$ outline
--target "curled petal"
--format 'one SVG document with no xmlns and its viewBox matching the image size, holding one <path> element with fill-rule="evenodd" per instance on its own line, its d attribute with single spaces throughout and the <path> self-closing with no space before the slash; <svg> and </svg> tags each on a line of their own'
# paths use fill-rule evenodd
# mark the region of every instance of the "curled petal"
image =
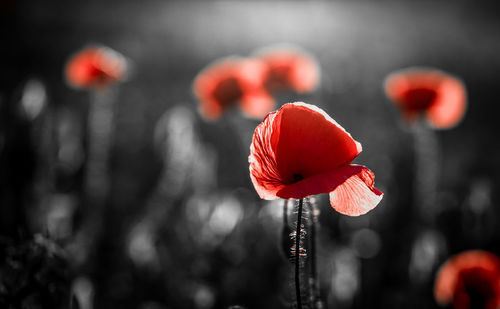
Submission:
<svg viewBox="0 0 500 309">
<path fill-rule="evenodd" d="M 290 185 L 284 187 L 277 192 L 278 197 L 287 199 L 292 198 L 299 199 L 308 196 L 322 193 L 329 192 L 331 205 L 336 211 L 349 216 L 358 216 L 366 213 L 376 207 L 383 197 L 383 193 L 374 187 L 374 175 L 370 170 L 363 166 L 357 165 L 346 165 L 330 171 L 312 176 Z"/>
<path fill-rule="evenodd" d="M 358 216 L 366 213 L 376 207 L 383 197 L 383 193 L 374 187 L 374 173 L 365 167 L 357 165 L 352 165 L 350 166 L 352 174 L 346 173 L 347 175 L 351 174 L 342 184 L 337 187 L 329 194 L 330 198 L 330 203 L 333 208 L 340 213 L 350 216 Z"/>
<path fill-rule="evenodd" d="M 374 178 L 373 173 L 363 166 L 357 165 L 345 165 L 326 172 L 316 174 L 286 186 L 277 192 L 277 195 L 282 198 L 288 199 L 292 198 L 297 199 L 303 198 L 312 195 L 331 192 L 348 180 L 349 178 L 357 175 L 363 173 L 364 170 L 368 171 Z M 368 183 L 365 185 L 373 187 L 373 177 L 370 183 L 370 179 L 367 179 Z"/>
</svg>

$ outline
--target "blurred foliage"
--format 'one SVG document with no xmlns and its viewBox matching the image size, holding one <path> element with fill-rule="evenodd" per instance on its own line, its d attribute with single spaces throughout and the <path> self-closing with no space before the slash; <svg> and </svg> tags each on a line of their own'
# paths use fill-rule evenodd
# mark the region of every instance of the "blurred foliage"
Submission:
<svg viewBox="0 0 500 309">
<path fill-rule="evenodd" d="M 0 243 L 0 255 L 2 258 L 0 262 L 0 305 L 4 308 L 69 308 L 70 302 L 70 290 L 71 276 L 64 252 L 54 243 L 48 239 L 38 234 L 31 240 L 19 245 L 12 244 L 4 240 Z"/>
</svg>

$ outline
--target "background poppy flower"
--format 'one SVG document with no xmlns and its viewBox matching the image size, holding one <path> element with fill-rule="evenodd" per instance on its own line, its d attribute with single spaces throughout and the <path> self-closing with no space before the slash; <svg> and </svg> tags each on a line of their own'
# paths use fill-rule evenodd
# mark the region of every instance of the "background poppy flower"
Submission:
<svg viewBox="0 0 500 309">
<path fill-rule="evenodd" d="M 364 214 L 375 207 L 382 198 L 383 194 L 374 187 L 374 174 L 364 166 L 349 164 L 362 150 L 361 144 L 356 141 L 333 119 L 318 107 L 300 102 L 286 104 L 277 111 L 270 113 L 255 130 L 250 150 L 249 162 L 250 176 L 253 184 L 260 197 L 264 199 L 290 198 L 299 199 L 309 196 L 322 193 L 329 193 L 331 206 L 342 214 L 353 216 Z"/>
<path fill-rule="evenodd" d="M 463 118 L 466 108 L 467 103 L 465 86 L 460 80 L 444 72 L 435 69 L 415 68 L 408 68 L 393 73 L 388 76 L 385 81 L 385 90 L 386 94 L 401 110 L 403 116 L 407 121 L 411 122 L 423 115 L 433 128 L 444 129 L 449 128 L 456 125 Z"/>
<path fill-rule="evenodd" d="M 261 83 L 264 72 L 264 66 L 260 61 L 236 57 L 228 57 L 211 64 L 199 73 L 196 77 L 193 84 L 193 92 L 200 102 L 200 111 L 203 116 L 210 120 L 214 120 L 221 116 L 227 109 L 234 105 L 238 104 L 244 114 L 252 118 L 263 118 L 267 113 L 273 109 L 275 103 L 271 96 L 266 92 Z"/>
<path fill-rule="evenodd" d="M 455 255 L 445 262 L 438 272 L 434 289 L 434 293 L 436 301 L 443 306 L 451 303 L 454 308 L 490 308 L 492 309 L 500 307 L 500 260 L 494 254 L 484 251 L 476 250 L 472 250 Z"/>
<path fill-rule="evenodd" d="M 121 80 L 125 77 L 127 66 L 125 58 L 117 52 L 107 47 L 103 47 L 91 46 L 80 51 L 71 57 L 66 66 L 65 74 L 67 82 L 72 86 L 76 88 L 87 89 L 101 89 L 106 87 L 111 84 Z"/>
<path fill-rule="evenodd" d="M 266 74 L 264 78 L 264 86 L 271 92 L 285 90 L 292 90 L 301 93 L 309 92 L 314 90 L 318 86 L 320 78 L 320 70 L 319 66 L 314 58 L 306 52 L 297 47 L 289 46 L 277 46 L 263 49 L 255 53 L 255 57 L 264 62 L 267 68 Z"/>
</svg>

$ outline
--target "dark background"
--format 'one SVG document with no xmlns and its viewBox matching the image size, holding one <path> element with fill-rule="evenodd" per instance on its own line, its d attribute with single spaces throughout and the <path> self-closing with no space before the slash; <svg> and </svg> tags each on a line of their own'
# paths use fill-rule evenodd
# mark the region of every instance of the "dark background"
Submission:
<svg viewBox="0 0 500 309">
<path fill-rule="evenodd" d="M 39 277 L 3 281 L 3 286 L 24 285 L 28 292 L 18 294 L 19 302 L 33 294 L 62 299 L 70 292 L 87 299 L 93 299 L 96 308 L 226 308 L 232 304 L 252 308 L 286 308 L 293 299 L 290 265 L 280 252 L 281 202 L 260 201 L 249 180 L 247 158 L 251 135 L 258 121 L 247 119 L 233 111 L 215 123 L 206 122 L 197 113 L 197 102 L 190 89 L 194 77 L 205 65 L 218 58 L 235 54 L 248 57 L 256 48 L 284 42 L 300 45 L 316 57 L 322 69 L 320 89 L 308 95 L 284 94 L 277 98 L 279 104 L 300 100 L 322 107 L 364 146 L 356 162 L 367 166 L 376 174 L 376 186 L 386 194 L 379 206 L 360 218 L 348 218 L 331 209 L 326 198 L 320 196 L 319 263 L 322 287 L 321 294 L 327 308 L 435 308 L 432 289 L 436 269 L 449 255 L 468 249 L 483 249 L 499 254 L 498 163 L 499 152 L 497 111 L 500 64 L 500 11 L 493 1 L 278 1 L 199 1 L 10 1 L 0 1 L 0 226 L 3 259 L 2 274 L 34 272 L 29 255 L 49 254 L 37 267 L 52 270 L 42 282 L 53 282 L 62 292 L 39 292 L 40 286 L 30 284 Z M 415 161 L 412 132 L 400 121 L 398 112 L 384 96 L 382 82 L 392 70 L 416 65 L 436 67 L 462 78 L 468 91 L 468 109 L 463 122 L 453 129 L 434 132 L 439 149 L 437 198 L 432 223 L 420 221 L 414 195 Z M 68 87 L 62 74 L 68 57 L 84 46 L 93 43 L 104 44 L 127 56 L 133 69 L 127 80 L 115 88 L 115 121 L 109 161 L 111 189 L 101 215 L 104 227 L 97 235 L 94 252 L 80 262 L 78 236 L 87 210 L 83 187 L 89 93 Z M 47 92 L 47 106 L 37 119 L 27 119 L 18 112 L 25 82 L 35 78 L 43 83 Z M 59 137 L 62 124 L 67 122 L 69 141 L 81 141 L 81 158 L 68 165 L 58 161 L 57 152 L 65 142 Z M 27 249 L 35 234 L 41 234 L 60 248 L 61 260 L 54 261 L 50 252 Z M 55 209 L 63 209 L 64 226 L 49 220 Z M 37 295 L 36 299 L 44 309 L 50 301 Z M 24 261 L 21 268 L 9 265 L 11 259 Z M 421 268 L 412 265 L 412 259 L 427 261 Z M 51 232 L 52 225 L 68 233 Z M 2 302 L 9 298 L 3 289 Z"/>
</svg>

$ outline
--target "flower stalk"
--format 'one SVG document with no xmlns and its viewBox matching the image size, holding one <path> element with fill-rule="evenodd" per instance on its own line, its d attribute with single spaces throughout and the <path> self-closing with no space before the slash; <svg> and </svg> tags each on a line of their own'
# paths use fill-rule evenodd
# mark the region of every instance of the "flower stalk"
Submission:
<svg viewBox="0 0 500 309">
<path fill-rule="evenodd" d="M 310 219 L 310 239 L 309 237 L 310 245 L 309 254 L 311 263 L 310 272 L 310 282 L 311 298 L 312 308 L 321 308 L 319 296 L 319 283 L 317 277 L 317 269 L 316 246 L 316 223 L 318 220 L 318 212 L 316 208 L 315 204 L 313 200 L 309 200 L 308 207 L 309 205 Z"/>
<path fill-rule="evenodd" d="M 416 166 L 416 186 L 415 188 L 416 202 L 419 219 L 428 224 L 432 225 L 435 217 L 436 207 L 436 199 L 439 176 L 439 166 L 440 158 L 438 141 L 435 132 L 429 128 L 424 123 L 420 122 L 411 127 L 414 139 L 414 143 Z"/>
<path fill-rule="evenodd" d="M 302 223 L 301 223 L 303 208 L 303 199 L 299 199 L 298 209 L 297 214 L 296 231 L 295 236 L 295 284 L 296 294 L 297 308 L 302 309 L 301 295 L 300 286 L 300 251 L 301 229 Z"/>
</svg>

